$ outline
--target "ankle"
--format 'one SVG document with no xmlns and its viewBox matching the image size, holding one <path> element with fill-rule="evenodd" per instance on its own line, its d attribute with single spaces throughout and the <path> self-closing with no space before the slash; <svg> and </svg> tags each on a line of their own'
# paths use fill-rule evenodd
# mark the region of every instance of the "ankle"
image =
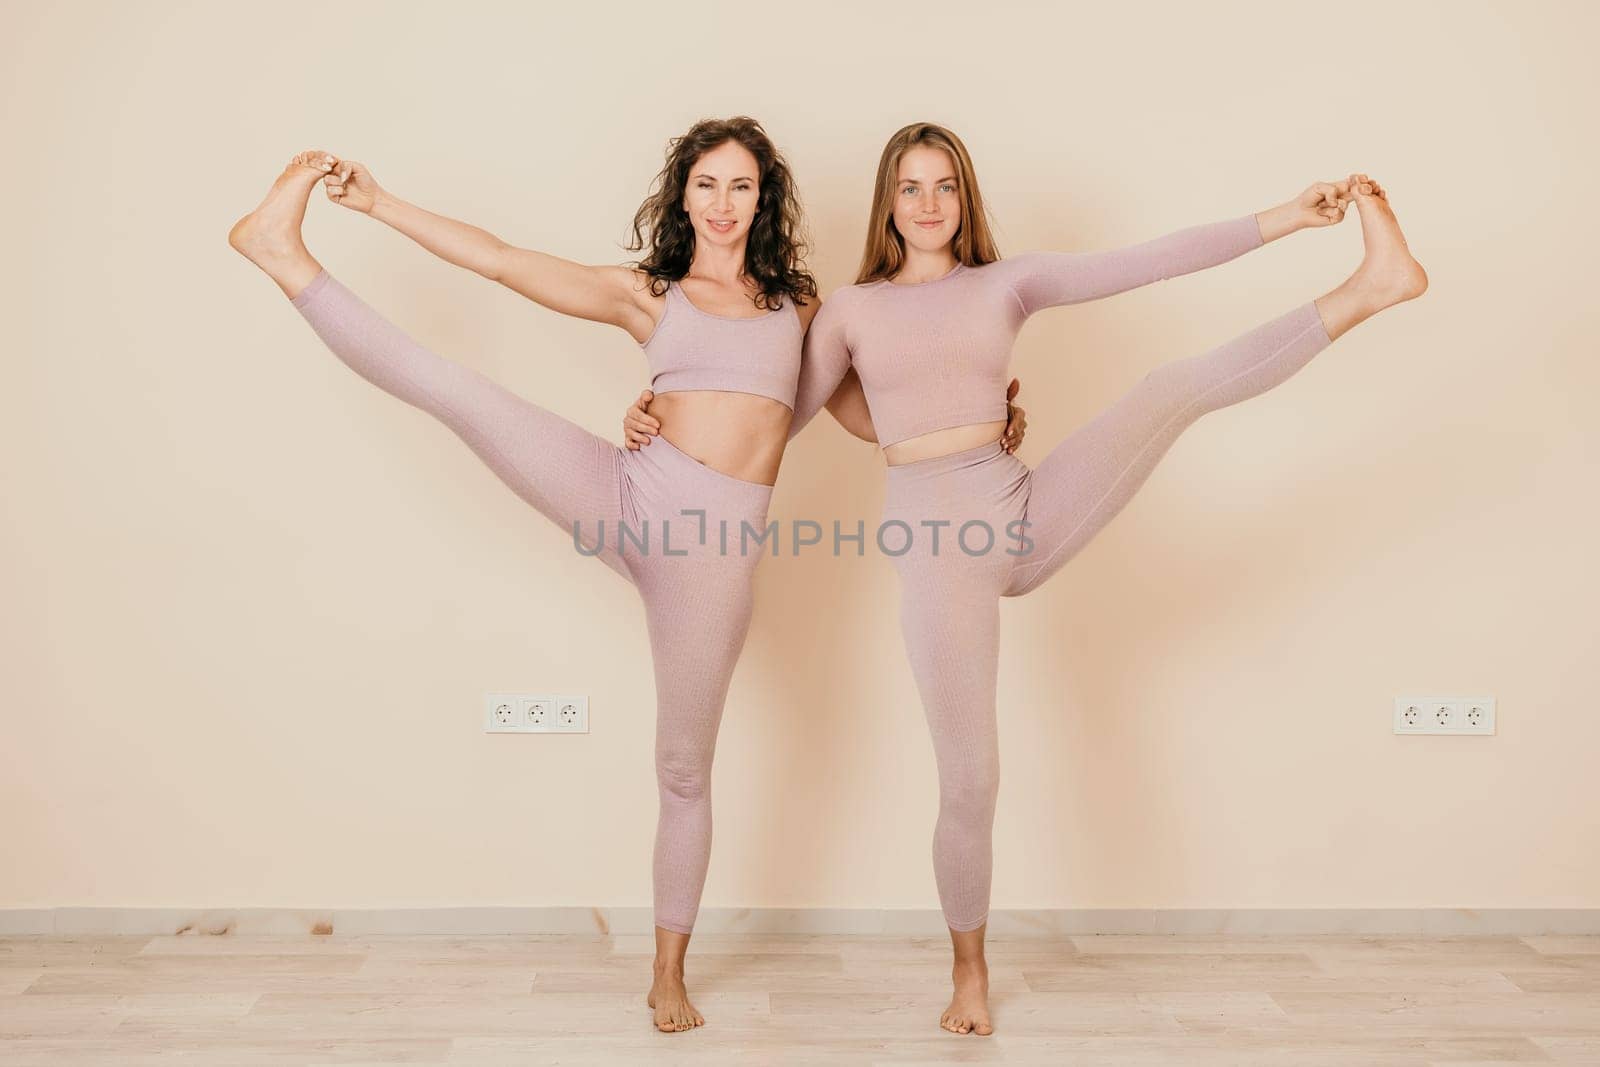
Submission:
<svg viewBox="0 0 1600 1067">
<path fill-rule="evenodd" d="M 658 960 L 653 963 L 653 973 L 656 978 L 674 978 L 680 981 L 684 978 L 685 970 L 683 960 Z"/>
<path fill-rule="evenodd" d="M 1380 285 L 1373 280 L 1358 273 L 1322 298 L 1318 305 L 1331 332 L 1333 327 L 1328 322 L 1330 316 L 1338 319 L 1341 333 L 1380 312 L 1390 301 Z"/>
</svg>

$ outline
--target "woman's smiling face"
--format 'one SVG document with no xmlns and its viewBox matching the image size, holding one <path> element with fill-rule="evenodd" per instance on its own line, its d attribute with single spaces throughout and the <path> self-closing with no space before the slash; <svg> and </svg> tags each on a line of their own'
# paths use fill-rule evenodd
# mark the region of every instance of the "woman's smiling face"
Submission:
<svg viewBox="0 0 1600 1067">
<path fill-rule="evenodd" d="M 961 225 L 961 203 L 956 163 L 943 149 L 919 145 L 909 149 L 900 158 L 897 170 L 893 218 L 895 227 L 907 244 L 925 252 L 937 252 L 952 241 Z"/>
<path fill-rule="evenodd" d="M 727 141 L 703 153 L 691 166 L 684 192 L 683 207 L 693 226 L 697 240 L 719 245 L 736 245 L 745 239 L 756 215 L 759 198 L 759 163 L 753 154 L 736 141 Z"/>
</svg>

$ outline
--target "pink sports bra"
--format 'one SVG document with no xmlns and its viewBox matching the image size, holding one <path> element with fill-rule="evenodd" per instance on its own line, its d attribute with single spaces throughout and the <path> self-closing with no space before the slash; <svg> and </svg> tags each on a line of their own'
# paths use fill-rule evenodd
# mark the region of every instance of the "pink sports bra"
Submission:
<svg viewBox="0 0 1600 1067">
<path fill-rule="evenodd" d="M 734 391 L 769 397 L 793 409 L 800 366 L 803 330 L 792 300 L 785 296 L 779 309 L 757 317 L 739 318 L 715 315 L 695 307 L 674 280 L 668 284 L 664 311 L 651 336 L 642 344 L 652 371 L 651 389 L 657 394 L 690 390 Z"/>
</svg>

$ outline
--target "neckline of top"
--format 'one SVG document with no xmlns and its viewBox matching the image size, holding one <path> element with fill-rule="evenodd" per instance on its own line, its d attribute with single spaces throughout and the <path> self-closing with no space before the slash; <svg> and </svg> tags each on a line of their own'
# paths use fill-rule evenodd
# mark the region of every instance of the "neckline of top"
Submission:
<svg viewBox="0 0 1600 1067">
<path fill-rule="evenodd" d="M 937 278 L 922 282 L 912 283 L 899 283 L 887 278 L 883 280 L 887 285 L 894 288 L 913 289 L 935 284 L 950 279 L 963 271 L 966 267 L 965 263 L 959 262 L 951 270 Z"/>
<path fill-rule="evenodd" d="M 725 316 L 706 311 L 698 307 L 686 294 L 676 280 L 671 280 L 669 284 L 669 290 L 676 290 L 680 299 L 694 312 L 705 317 L 726 322 L 759 322 L 778 314 L 783 308 L 766 311 L 763 315 L 751 316 Z"/>
</svg>

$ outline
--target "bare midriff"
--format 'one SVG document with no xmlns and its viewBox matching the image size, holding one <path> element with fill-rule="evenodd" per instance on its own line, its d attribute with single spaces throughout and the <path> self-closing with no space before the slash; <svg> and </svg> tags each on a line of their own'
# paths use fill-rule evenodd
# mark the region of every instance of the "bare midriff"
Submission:
<svg viewBox="0 0 1600 1067">
<path fill-rule="evenodd" d="M 681 451 L 718 472 L 740 480 L 769 485 L 775 484 L 786 443 L 792 409 L 775 399 L 748 393 L 706 390 L 686 390 L 654 395 L 646 411 L 660 422 L 660 434 Z"/>
<path fill-rule="evenodd" d="M 886 447 L 883 451 L 887 464 L 893 466 L 948 455 L 998 440 L 1004 432 L 1007 422 L 1003 420 L 947 428 L 909 438 Z"/>
</svg>

